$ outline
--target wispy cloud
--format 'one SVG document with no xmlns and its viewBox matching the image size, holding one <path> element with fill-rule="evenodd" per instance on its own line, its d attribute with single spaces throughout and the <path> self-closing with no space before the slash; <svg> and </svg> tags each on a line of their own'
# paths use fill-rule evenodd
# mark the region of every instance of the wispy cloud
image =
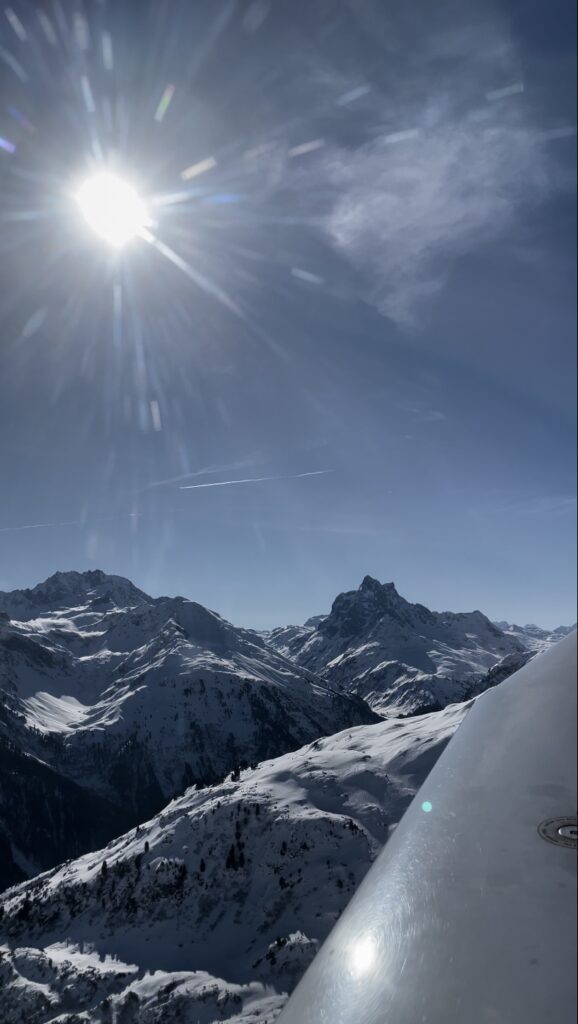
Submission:
<svg viewBox="0 0 578 1024">
<path fill-rule="evenodd" d="M 441 410 L 437 408 L 430 408 L 418 403 L 400 403 L 399 408 L 413 418 L 416 422 L 425 423 L 438 423 L 445 422 L 448 418 L 446 414 Z"/>
<path fill-rule="evenodd" d="M 573 495 L 547 495 L 545 496 L 531 496 L 508 499 L 496 502 L 485 510 L 491 513 L 498 514 L 538 517 L 545 516 L 563 517 L 568 516 L 575 517 L 577 512 L 577 498 Z"/>
<path fill-rule="evenodd" d="M 353 524 L 335 524 L 331 523 L 314 525 L 275 522 L 260 524 L 262 528 L 273 532 L 304 533 L 368 537 L 383 536 L 386 531 L 386 525 L 372 526 L 361 523 L 357 525 Z"/>
<path fill-rule="evenodd" d="M 326 225 L 337 246 L 371 277 L 370 299 L 387 315 L 399 322 L 413 322 L 423 301 L 443 287 L 456 258 L 500 234 L 527 201 L 548 183 L 540 139 L 517 110 L 486 103 L 463 114 L 457 112 L 455 103 L 447 96 L 433 99 L 419 112 L 413 114 L 415 135 L 399 131 L 397 144 L 391 144 L 392 135 L 378 134 L 357 152 L 335 155 L 329 171 L 337 196 Z"/>
<path fill-rule="evenodd" d="M 419 320 L 423 304 L 445 285 L 457 259 L 505 232 L 524 207 L 556 186 L 558 173 L 552 147 L 520 74 L 520 62 L 504 21 L 487 6 L 468 5 L 470 21 L 460 27 L 450 16 L 444 26 L 443 10 L 434 17 L 424 4 L 421 35 L 412 22 L 411 43 L 403 38 L 403 5 L 388 5 L 388 17 L 402 26 L 401 40 L 396 41 L 396 23 L 390 27 L 380 4 L 365 6 L 372 11 L 372 35 L 382 28 L 390 67 L 370 89 L 347 88 L 343 79 L 335 77 L 335 102 L 347 106 L 347 100 L 363 94 L 363 112 L 356 112 L 358 134 L 365 138 L 361 145 L 339 145 L 328 140 L 293 183 L 302 205 L 308 203 L 338 251 L 360 270 L 367 285 L 366 298 L 397 323 L 412 324 Z M 317 72 L 319 90 L 331 91 L 331 72 Z M 287 166 L 280 182 L 284 188 L 293 170 Z"/>
<path fill-rule="evenodd" d="M 321 470 L 311 471 L 295 474 L 258 477 L 207 482 L 198 484 L 194 484 L 184 485 L 180 487 L 181 490 L 202 489 L 245 484 L 257 483 L 273 481 L 294 480 L 309 477 L 325 475 L 333 472 L 333 470 Z"/>
</svg>

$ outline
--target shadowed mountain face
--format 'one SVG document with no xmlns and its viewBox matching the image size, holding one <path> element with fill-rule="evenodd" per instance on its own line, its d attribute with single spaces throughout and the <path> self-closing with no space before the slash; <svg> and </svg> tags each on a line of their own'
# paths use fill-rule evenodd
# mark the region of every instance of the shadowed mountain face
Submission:
<svg viewBox="0 0 578 1024">
<path fill-rule="evenodd" d="M 375 721 L 375 716 L 362 701 L 337 692 L 313 673 L 289 662 L 254 632 L 238 629 L 197 603 L 180 598 L 152 599 L 123 578 L 93 573 L 59 573 L 33 589 L 0 595 L 0 746 L 7 769 L 0 787 L 0 864 L 4 864 L 4 885 L 93 847 L 152 814 L 189 785 L 213 782 L 238 768 L 284 752 L 345 727 Z"/>
<path fill-rule="evenodd" d="M 102 844 L 127 827 L 127 822 L 138 823 L 135 815 L 53 769 L 39 759 L 25 754 L 7 742 L 0 742 L 0 877 L 3 887 L 14 884 L 61 861 L 64 856 L 73 857 Z"/>
</svg>

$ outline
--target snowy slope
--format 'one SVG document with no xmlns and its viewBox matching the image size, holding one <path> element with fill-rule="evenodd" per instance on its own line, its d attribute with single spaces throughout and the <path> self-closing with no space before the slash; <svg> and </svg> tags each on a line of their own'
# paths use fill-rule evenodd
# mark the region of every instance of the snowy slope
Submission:
<svg viewBox="0 0 578 1024">
<path fill-rule="evenodd" d="M 168 1022 L 187 1024 L 213 1024 L 225 1020 L 231 1024 L 272 1024 L 286 1000 L 284 996 L 269 992 L 258 984 L 235 985 L 201 972 L 145 972 L 134 963 L 125 963 L 117 958 L 103 957 L 85 947 L 55 943 L 45 950 L 23 947 L 14 950 L 0 945 L 0 991 L 3 1002 L 3 1023 L 8 1024 L 78 1024 L 82 1022 L 152 1024 Z M 78 1007 L 86 1010 L 79 1015 Z"/>
<path fill-rule="evenodd" d="M 209 1022 L 224 1019 L 265 1024 L 282 1002 L 274 995 L 292 989 L 470 705 L 465 704 L 414 719 L 353 728 L 242 772 L 240 780 L 184 794 L 148 823 L 107 846 L 4 893 L 0 938 L 5 944 L 0 976 L 5 989 L 6 1024 L 15 1023 L 26 1006 L 25 1019 L 43 1024 L 64 1011 L 87 1012 L 82 1021 L 110 1021 L 112 1009 L 128 1014 L 114 1020 Z M 199 1008 L 198 993 L 201 987 L 214 985 L 206 1016 Z M 159 1006 L 152 995 L 164 985 L 165 995 Z M 66 958 L 70 962 L 63 975 L 61 965 Z"/>
<path fill-rule="evenodd" d="M 149 598 L 123 578 L 94 573 L 60 573 L 33 590 L 0 595 L 3 616 L 0 622 L 0 745 L 8 757 L 27 758 L 27 773 L 38 779 L 46 769 L 81 788 L 86 797 L 124 809 L 123 829 L 118 829 L 118 814 L 106 838 L 159 810 L 168 800 L 194 782 L 216 781 L 242 764 L 255 763 L 351 725 L 376 720 L 365 704 L 335 691 L 308 670 L 291 663 L 255 633 L 235 627 L 197 603 L 180 598 Z M 56 859 L 42 860 L 65 834 L 62 827 L 43 844 L 33 835 L 38 808 L 35 785 L 26 786 L 18 773 L 18 786 L 0 784 L 0 868 L 2 846 L 10 845 L 14 864 L 36 871 L 78 852 L 83 844 L 61 845 Z M 63 786 L 52 785 L 59 808 L 64 804 Z"/>
<path fill-rule="evenodd" d="M 409 603 L 398 594 L 393 583 L 382 584 L 367 575 L 358 590 L 340 594 L 334 602 L 330 614 L 302 627 L 291 626 L 272 631 L 268 638 L 270 644 L 287 657 L 322 676 L 344 691 L 362 696 L 380 714 L 411 714 L 442 707 L 477 693 L 476 684 L 490 668 L 507 656 L 521 654 L 525 648 L 517 637 L 505 634 L 479 611 L 468 613 L 432 612 L 422 605 Z"/>
</svg>

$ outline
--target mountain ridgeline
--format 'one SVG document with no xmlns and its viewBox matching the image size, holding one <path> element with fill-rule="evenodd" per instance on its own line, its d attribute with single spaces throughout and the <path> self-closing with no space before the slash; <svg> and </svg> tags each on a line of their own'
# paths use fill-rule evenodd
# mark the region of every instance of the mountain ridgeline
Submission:
<svg viewBox="0 0 578 1024">
<path fill-rule="evenodd" d="M 271 646 L 300 665 L 321 675 L 340 690 L 363 697 L 380 714 L 410 715 L 438 709 L 482 692 L 487 671 L 505 657 L 523 658 L 527 650 L 519 636 L 506 634 L 479 611 L 469 613 L 433 612 L 421 604 L 412 604 L 399 595 L 393 583 L 383 584 L 367 575 L 357 590 L 340 594 L 335 600 L 329 614 L 300 627 L 285 627 L 272 631 L 267 638 Z"/>
<path fill-rule="evenodd" d="M 5 884 L 48 867 L 66 857 L 75 856 L 153 814 L 188 786 L 213 784 L 230 773 L 349 726 L 377 721 L 377 717 L 361 699 L 337 691 L 310 671 L 290 662 L 253 631 L 238 629 L 199 604 L 180 598 L 152 599 L 124 579 L 99 572 L 59 573 L 34 589 L 0 595 L 0 691 L 0 742 L 6 770 L 0 784 L 0 854 Z M 86 809 L 82 816 L 73 811 L 75 804 Z"/>
<path fill-rule="evenodd" d="M 316 616 L 304 626 L 283 627 L 266 634 L 238 628 L 196 602 L 179 597 L 152 598 L 124 578 L 92 571 L 57 573 L 34 588 L 0 594 L 0 885 L 6 886 L 91 850 L 159 812 L 172 799 L 192 786 L 202 788 L 239 775 L 241 770 L 347 728 L 378 722 L 382 716 L 408 717 L 429 712 L 476 695 L 514 671 L 535 651 L 514 626 L 503 631 L 480 613 L 437 613 L 402 599 L 391 582 L 383 585 L 367 575 L 357 590 L 338 595 L 328 616 Z"/>
<path fill-rule="evenodd" d="M 483 691 L 497 685 L 566 632 L 491 623 L 482 613 L 438 613 L 404 600 L 394 586 L 366 577 L 358 589 L 337 596 L 330 613 L 266 634 L 238 628 L 197 603 L 180 598 L 152 598 L 125 579 L 98 572 L 57 574 L 35 588 L 0 595 L 0 885 L 11 886 L 0 899 L 0 982 L 2 1018 L 6 1023 L 173 1024 L 271 1024 L 458 726 Z"/>
</svg>

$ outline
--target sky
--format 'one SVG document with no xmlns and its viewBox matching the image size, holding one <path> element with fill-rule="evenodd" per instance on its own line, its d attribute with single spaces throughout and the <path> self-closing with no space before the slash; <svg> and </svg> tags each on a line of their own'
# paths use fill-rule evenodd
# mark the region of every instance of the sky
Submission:
<svg viewBox="0 0 578 1024">
<path fill-rule="evenodd" d="M 493 618 L 552 627 L 576 620 L 575 279 L 575 12 L 566 0 L 440 0 L 314 0 L 253 0 L 13 3 L 0 16 L 0 590 L 34 585 L 57 570 L 98 568 L 128 577 L 149 593 L 192 597 L 238 624 L 267 628 L 327 611 L 338 592 L 357 587 L 366 573 L 396 584 L 403 596 L 438 610 L 481 610 Z M 85 180 L 106 170 L 134 184 L 148 211 L 147 227 L 123 248 L 112 248 L 86 224 L 74 195 Z"/>
</svg>

